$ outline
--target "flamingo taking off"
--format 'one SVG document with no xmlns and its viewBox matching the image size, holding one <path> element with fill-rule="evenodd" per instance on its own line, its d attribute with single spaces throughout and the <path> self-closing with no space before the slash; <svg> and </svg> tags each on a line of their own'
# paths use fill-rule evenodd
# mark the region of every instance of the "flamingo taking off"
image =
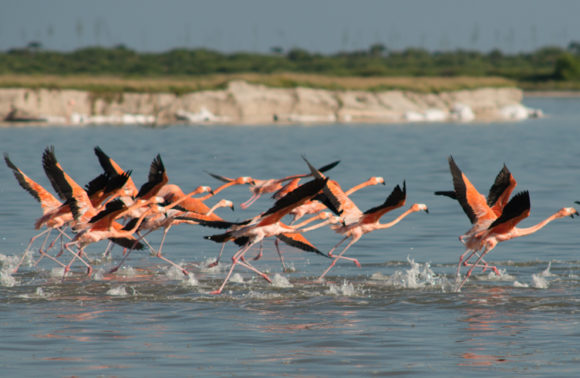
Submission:
<svg viewBox="0 0 580 378">
<path fill-rule="evenodd" d="M 8 154 L 4 154 L 4 158 L 7 165 L 12 171 L 19 185 L 29 193 L 40 203 L 43 212 L 43 216 L 47 216 L 47 214 L 51 214 L 63 204 L 51 193 L 35 181 L 31 179 L 18 168 L 10 159 Z M 14 269 L 15 274 L 23 262 L 30 248 L 33 244 L 35 240 L 44 235 L 46 235 L 44 240 L 39 249 L 41 255 L 54 259 L 44 251 L 45 246 L 52 230 L 57 230 L 59 233 L 58 237 L 51 244 L 53 244 L 64 235 L 68 237 L 63 229 L 72 220 L 72 216 L 70 213 L 49 217 L 45 223 L 47 229 L 37 234 L 31 238 L 20 260 Z"/>
<path fill-rule="evenodd" d="M 520 228 L 516 227 L 522 220 L 529 216 L 531 205 L 528 191 L 519 192 L 502 207 L 499 216 L 489 205 L 485 197 L 479 193 L 469 180 L 456 164 L 451 155 L 448 160 L 453 181 L 456 198 L 473 225 L 469 231 L 460 237 L 460 241 L 466 246 L 466 250 L 460 257 L 457 276 L 459 279 L 459 272 L 461 264 L 470 265 L 465 277 L 455 290 L 460 290 L 467 280 L 475 267 L 482 266 L 484 270 L 489 267 L 487 263 L 480 265 L 485 255 L 495 248 L 498 243 L 534 233 L 541 229 L 553 220 L 567 216 L 572 217 L 579 214 L 573 207 L 562 208 L 536 225 L 526 228 Z M 474 264 L 467 264 L 470 259 L 482 249 L 483 251 Z M 504 190 L 499 197 L 503 201 L 507 200 Z M 496 267 L 491 267 L 495 273 L 499 274 Z"/>
<path fill-rule="evenodd" d="M 243 259 L 246 252 L 254 245 L 260 242 L 267 237 L 277 236 L 284 234 L 280 239 L 292 244 L 317 253 L 323 254 L 303 237 L 295 238 L 297 232 L 302 225 L 289 226 L 282 223 L 281 219 L 286 215 L 294 208 L 313 198 L 321 192 L 328 179 L 321 179 L 317 178 L 300 186 L 280 199 L 269 209 L 265 212 L 249 220 L 239 223 L 228 231 L 222 234 L 207 236 L 206 239 L 221 243 L 229 241 L 233 241 L 242 247 L 234 254 L 232 259 L 233 263 L 222 284 L 218 289 L 211 293 L 215 294 L 221 293 L 237 264 L 255 272 L 269 282 L 271 282 L 268 276 L 257 269 Z"/>
<path fill-rule="evenodd" d="M 388 212 L 400 207 L 404 206 L 406 199 L 406 185 L 404 181 L 403 188 L 397 185 L 382 205 L 370 209 L 363 213 L 342 189 L 336 181 L 328 180 L 327 184 L 323 189 L 326 200 L 321 199 L 329 208 L 342 218 L 342 223 L 331 226 L 334 231 L 345 236 L 329 251 L 328 256 L 335 258 L 330 265 L 321 275 L 318 279 L 320 282 L 328 272 L 329 272 L 339 259 L 343 259 L 354 262 L 360 268 L 360 264 L 357 259 L 343 256 L 345 252 L 365 234 L 380 229 L 384 229 L 392 227 L 408 215 L 414 212 L 423 211 L 428 212 L 428 207 L 424 204 L 415 204 L 394 220 L 388 223 L 382 224 L 379 222 L 381 217 Z M 349 238 L 352 239 L 343 250 L 337 255 L 333 255 L 334 250 Z M 304 158 L 309 167 L 313 173 L 314 177 L 321 178 L 325 176 L 318 171 Z M 308 227 L 302 231 L 309 231 Z"/>
</svg>

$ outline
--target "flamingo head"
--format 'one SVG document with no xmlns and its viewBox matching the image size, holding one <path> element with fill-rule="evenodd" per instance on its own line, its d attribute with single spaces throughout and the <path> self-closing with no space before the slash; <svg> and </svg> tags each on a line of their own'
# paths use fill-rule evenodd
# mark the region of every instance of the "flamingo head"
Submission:
<svg viewBox="0 0 580 378">
<path fill-rule="evenodd" d="M 575 208 L 571 207 L 566 207 L 568 208 L 563 208 L 557 213 L 558 217 L 562 217 L 569 216 L 572 218 L 579 215 L 578 211 Z"/>
<path fill-rule="evenodd" d="M 234 205 L 232 201 L 225 199 L 221 199 L 219 203 L 223 206 L 221 207 L 229 207 L 233 212 L 234 210 Z"/>
<path fill-rule="evenodd" d="M 196 188 L 196 192 L 199 194 L 204 193 L 212 193 L 213 195 L 213 190 L 208 186 L 198 186 L 200 187 Z"/>
<path fill-rule="evenodd" d="M 369 183 L 373 185 L 382 184 L 382 185 L 386 185 L 386 183 L 383 177 L 379 176 L 374 176 L 369 179 Z"/>
<path fill-rule="evenodd" d="M 426 213 L 430 213 L 429 212 L 427 205 L 423 204 L 413 204 L 411 208 L 411 210 L 416 212 L 421 211 L 425 211 Z"/>
<path fill-rule="evenodd" d="M 244 184 L 255 185 L 255 181 L 252 177 L 246 176 L 241 176 L 243 177 L 239 177 L 235 180 L 236 182 L 236 184 Z"/>
</svg>

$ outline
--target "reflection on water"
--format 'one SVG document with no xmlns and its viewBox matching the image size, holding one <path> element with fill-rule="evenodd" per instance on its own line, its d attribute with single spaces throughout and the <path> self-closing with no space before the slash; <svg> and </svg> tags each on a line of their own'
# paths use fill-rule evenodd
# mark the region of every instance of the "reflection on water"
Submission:
<svg viewBox="0 0 580 378">
<path fill-rule="evenodd" d="M 465 321 L 466 325 L 463 329 L 465 335 L 458 341 L 464 350 L 460 357 L 465 360 L 457 364 L 461 366 L 491 366 L 505 363 L 517 358 L 512 347 L 516 341 L 514 340 L 520 333 L 528 331 L 524 322 L 525 318 L 521 311 L 515 311 L 508 304 L 511 299 L 509 290 L 501 287 L 496 287 L 486 290 L 477 290 L 470 293 L 466 305 L 462 310 L 463 315 L 459 319 L 460 323 Z"/>
</svg>

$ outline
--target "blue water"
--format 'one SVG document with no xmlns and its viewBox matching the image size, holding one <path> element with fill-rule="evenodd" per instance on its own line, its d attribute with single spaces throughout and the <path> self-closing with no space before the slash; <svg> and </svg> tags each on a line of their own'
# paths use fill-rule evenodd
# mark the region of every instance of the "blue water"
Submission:
<svg viewBox="0 0 580 378">
<path fill-rule="evenodd" d="M 64 281 L 57 265 L 46 258 L 35 267 L 36 250 L 18 274 L 10 274 L 10 266 L 22 255 L 41 212 L 37 202 L 19 186 L 8 168 L 0 164 L 0 255 L 2 270 L 0 285 L 0 367 L 3 376 L 163 376 L 252 375 L 330 376 L 367 375 L 451 376 L 482 375 L 576 376 L 580 370 L 580 219 L 558 219 L 535 234 L 499 244 L 486 259 L 500 268 L 500 277 L 477 271 L 459 293 L 454 292 L 456 262 L 463 249 L 457 237 L 469 228 L 469 221 L 456 201 L 433 195 L 433 191 L 453 188 L 446 158 L 450 155 L 481 192 L 486 193 L 504 162 L 518 180 L 516 191 L 529 190 L 533 209 L 520 226 L 527 227 L 580 199 L 580 99 L 532 98 L 525 104 L 545 111 L 546 118 L 516 123 L 456 124 L 284 126 L 178 126 L 158 128 L 106 126 L 77 128 L 63 127 L 0 128 L 0 146 L 24 172 L 47 188 L 51 187 L 40 165 L 43 148 L 54 144 L 57 158 L 67 173 L 83 186 L 102 171 L 92 151 L 98 145 L 126 169 L 130 169 L 137 186 L 146 181 L 150 162 L 158 152 L 163 159 L 170 181 L 189 191 L 200 185 L 220 185 L 203 171 L 234 177 L 247 175 L 264 179 L 306 172 L 302 153 L 318 167 L 338 159 L 342 162 L 327 174 L 347 189 L 375 175 L 384 176 L 388 185 L 365 188 L 351 197 L 363 211 L 382 203 L 395 185 L 407 182 L 407 204 L 426 203 L 431 212 L 412 214 L 393 228 L 366 235 L 346 253 L 362 262 L 361 269 L 346 261 L 338 263 L 322 284 L 313 281 L 329 265 L 329 259 L 283 246 L 285 259 L 292 271 L 283 272 L 271 240 L 264 243 L 264 258 L 253 263 L 274 278 L 271 285 L 240 267 L 222 295 L 211 295 L 225 277 L 234 246 L 227 246 L 223 262 L 215 269 L 206 268 L 219 252 L 219 245 L 202 238 L 219 231 L 199 226 L 180 225 L 170 229 L 164 249 L 165 255 L 186 267 L 192 274 L 187 277 L 145 252 L 133 252 L 120 272 L 111 275 L 105 272 L 121 258 L 121 248 L 114 248 L 110 260 L 102 258 L 106 242 L 86 249 L 97 270 L 93 278 L 86 278 L 80 265 Z M 216 196 L 234 201 L 237 210 L 219 209 L 218 214 L 229 220 L 244 220 L 257 214 L 273 204 L 269 196 L 260 199 L 246 211 L 238 206 L 251 195 L 246 187 L 232 187 Z M 326 227 L 306 235 L 321 251 L 328 251 L 341 237 Z M 155 246 L 161 240 L 159 232 L 147 238 Z M 401 209 L 385 216 L 384 223 L 400 213 Z"/>
</svg>

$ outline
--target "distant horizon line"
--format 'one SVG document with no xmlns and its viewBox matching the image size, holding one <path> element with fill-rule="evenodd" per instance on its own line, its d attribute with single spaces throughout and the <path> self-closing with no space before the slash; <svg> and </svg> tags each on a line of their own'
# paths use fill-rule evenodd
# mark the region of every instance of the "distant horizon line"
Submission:
<svg viewBox="0 0 580 378">
<path fill-rule="evenodd" d="M 552 44 L 548 44 L 529 50 L 520 50 L 512 52 L 507 52 L 503 49 L 499 47 L 493 48 L 487 50 L 479 49 L 470 49 L 458 47 L 454 49 L 432 49 L 410 45 L 404 48 L 390 49 L 386 45 L 379 42 L 371 44 L 366 48 L 355 48 L 348 50 L 344 49 L 326 53 L 297 46 L 286 48 L 279 46 L 271 46 L 267 52 L 247 49 L 228 51 L 222 49 L 205 46 L 189 47 L 181 46 L 172 47 L 164 50 L 142 50 L 120 43 L 110 45 L 100 44 L 95 44 L 82 46 L 72 49 L 63 49 L 47 48 L 43 46 L 42 42 L 30 41 L 26 46 L 15 46 L 4 50 L 0 50 L 1 53 L 8 53 L 15 50 L 35 50 L 47 52 L 58 52 L 65 53 L 74 52 L 80 50 L 95 48 L 110 49 L 117 49 L 121 48 L 139 53 L 148 53 L 161 54 L 177 50 L 205 50 L 220 53 L 226 55 L 245 53 L 265 55 L 282 55 L 293 50 L 298 50 L 305 51 L 311 54 L 316 54 L 330 56 L 345 53 L 368 52 L 375 46 L 383 46 L 385 49 L 384 53 L 395 52 L 401 52 L 409 50 L 414 50 L 425 51 L 431 53 L 439 53 L 465 51 L 466 52 L 477 52 L 486 54 L 497 51 L 507 55 L 536 52 L 548 48 L 560 48 L 564 50 L 569 50 L 571 46 L 576 45 L 576 49 L 580 51 L 580 41 L 571 40 L 567 45 Z"/>
</svg>

